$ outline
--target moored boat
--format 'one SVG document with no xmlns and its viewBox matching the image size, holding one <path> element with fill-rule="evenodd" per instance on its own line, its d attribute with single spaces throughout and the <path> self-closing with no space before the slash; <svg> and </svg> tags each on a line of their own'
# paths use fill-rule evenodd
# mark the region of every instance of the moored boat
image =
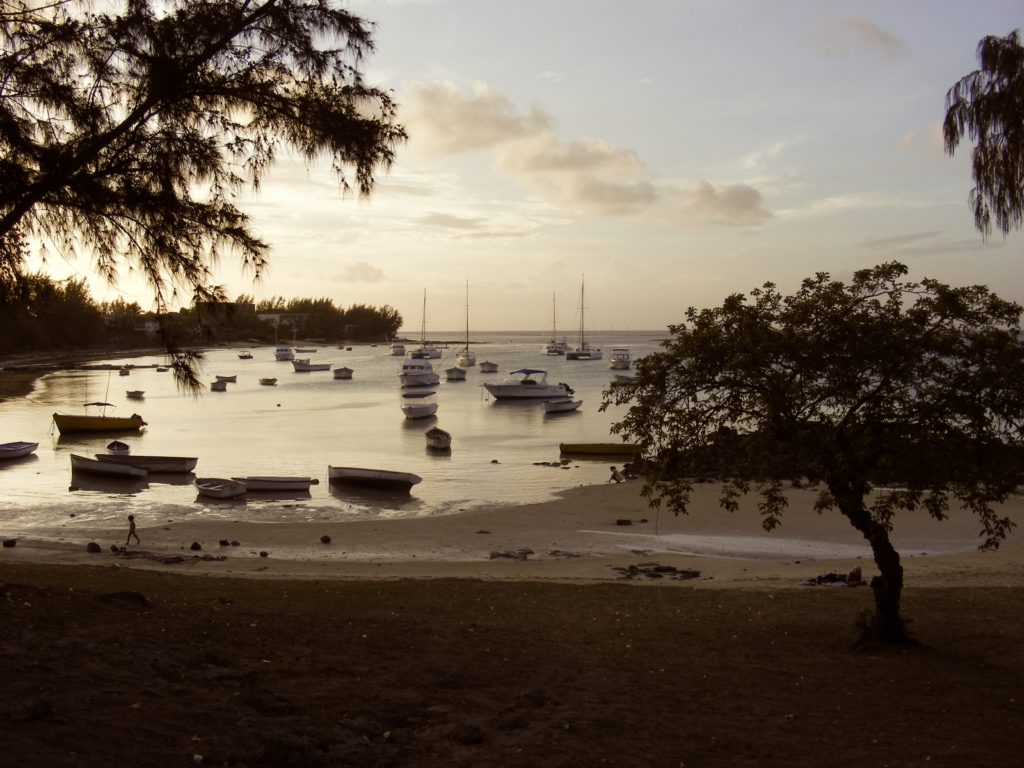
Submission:
<svg viewBox="0 0 1024 768">
<path fill-rule="evenodd" d="M 313 372 L 330 370 L 331 363 L 311 363 L 310 358 L 297 358 L 291 361 L 295 372 Z"/>
<path fill-rule="evenodd" d="M 631 363 L 630 350 L 622 347 L 616 347 L 611 350 L 609 357 L 609 368 L 615 370 L 629 370 Z"/>
<path fill-rule="evenodd" d="M 17 441 L 0 444 L 0 460 L 18 458 L 29 455 L 35 451 L 38 447 L 38 443 L 34 442 Z"/>
<path fill-rule="evenodd" d="M 96 454 L 96 459 L 105 463 L 133 466 L 145 469 L 151 472 L 172 473 L 187 473 L 194 470 L 198 461 L 198 457 L 187 457 L 131 454 L 121 453 L 109 453 L 107 454 Z"/>
<path fill-rule="evenodd" d="M 435 385 L 439 383 L 440 377 L 433 369 L 432 365 L 428 360 L 411 358 L 404 361 L 399 375 L 402 386 L 410 387 Z"/>
<path fill-rule="evenodd" d="M 485 373 L 493 373 L 497 372 L 498 368 L 498 364 L 488 361 L 484 361 L 479 364 L 479 368 L 480 372 Z"/>
<path fill-rule="evenodd" d="M 242 360 L 246 360 L 253 359 L 252 353 L 248 351 L 243 352 L 238 354 L 238 358 Z"/>
<path fill-rule="evenodd" d="M 405 347 L 404 343 L 395 341 L 390 344 L 390 355 L 395 356 L 404 357 L 406 353 Z"/>
<path fill-rule="evenodd" d="M 432 391 L 424 392 L 410 392 L 402 394 L 401 410 L 407 419 L 425 418 L 434 415 L 438 409 L 438 404 L 434 398 L 436 393 Z"/>
<path fill-rule="evenodd" d="M 468 289 L 468 280 L 466 286 L 466 324 L 465 343 L 463 348 L 458 351 L 456 360 L 458 365 L 464 368 L 476 366 L 476 356 L 474 351 L 470 348 L 469 333 L 469 312 Z M 449 375 L 449 381 L 453 379 Z"/>
<path fill-rule="evenodd" d="M 295 352 L 290 346 L 279 346 L 275 348 L 275 360 L 280 361 L 292 361 L 295 357 Z"/>
<path fill-rule="evenodd" d="M 72 472 L 84 472 L 115 477 L 138 478 L 144 478 L 149 473 L 146 469 L 129 465 L 103 462 L 98 460 L 75 454 L 70 454 Z"/>
<path fill-rule="evenodd" d="M 140 400 L 144 399 L 144 391 L 140 390 L 126 390 L 126 397 L 129 399 Z"/>
<path fill-rule="evenodd" d="M 456 366 L 445 370 L 446 378 L 447 381 L 466 381 L 466 372 L 465 368 Z"/>
<path fill-rule="evenodd" d="M 199 494 L 211 498 L 221 499 L 234 498 L 245 494 L 247 490 L 246 484 L 233 479 L 217 478 L 196 478 L 194 484 Z"/>
<path fill-rule="evenodd" d="M 437 450 L 450 450 L 452 442 L 452 435 L 447 431 L 435 426 L 425 432 L 426 447 Z"/>
<path fill-rule="evenodd" d="M 603 355 L 601 349 L 586 341 L 584 328 L 585 321 L 584 284 L 581 280 L 580 316 L 579 323 L 580 323 L 579 338 L 577 345 L 573 348 L 566 351 L 565 356 L 565 360 L 594 360 L 601 359 Z"/>
<path fill-rule="evenodd" d="M 337 380 L 347 380 L 352 379 L 353 371 L 351 368 L 345 367 L 338 367 L 333 370 L 333 378 Z"/>
<path fill-rule="evenodd" d="M 580 408 L 582 404 L 582 400 L 575 400 L 568 398 L 562 398 L 544 401 L 543 406 L 546 413 L 565 413 L 574 411 Z"/>
<path fill-rule="evenodd" d="M 412 486 L 421 482 L 423 478 L 413 473 L 378 469 L 351 467 L 328 466 L 329 482 L 379 489 L 409 491 Z"/>
<path fill-rule="evenodd" d="M 259 384 L 265 386 L 274 386 L 278 383 L 276 378 L 259 378 Z"/>
<path fill-rule="evenodd" d="M 218 381 L 222 381 L 228 383 L 237 383 L 237 375 L 216 375 L 215 378 Z"/>
<path fill-rule="evenodd" d="M 248 492 L 269 491 L 308 491 L 310 486 L 318 484 L 319 480 L 314 478 L 295 476 L 250 476 L 246 477 L 232 477 L 232 481 L 244 483 Z"/>
<path fill-rule="evenodd" d="M 52 418 L 59 432 L 63 434 L 81 432 L 115 432 L 138 431 L 147 424 L 139 414 L 133 414 L 128 417 L 119 417 L 103 415 L 75 414 L 66 414 L 54 413 Z M 88 405 L 96 405 L 109 406 L 105 403 L 96 403 Z"/>
<path fill-rule="evenodd" d="M 317 348 L 306 348 L 296 347 L 295 350 L 296 353 L 305 354 L 315 353 L 318 351 Z"/>
<path fill-rule="evenodd" d="M 227 381 L 216 380 L 211 383 L 210 387 L 211 391 L 218 392 L 225 392 L 227 389 Z"/>
<path fill-rule="evenodd" d="M 130 445 L 124 442 L 118 440 L 114 440 L 106 445 L 107 451 L 112 454 L 126 454 L 130 452 Z"/>
<path fill-rule="evenodd" d="M 539 369 L 518 369 L 510 373 L 504 381 L 497 383 L 487 383 L 483 385 L 491 395 L 498 399 L 557 399 L 566 398 L 574 392 L 566 383 L 549 384 L 547 380 L 547 372 Z"/>
</svg>

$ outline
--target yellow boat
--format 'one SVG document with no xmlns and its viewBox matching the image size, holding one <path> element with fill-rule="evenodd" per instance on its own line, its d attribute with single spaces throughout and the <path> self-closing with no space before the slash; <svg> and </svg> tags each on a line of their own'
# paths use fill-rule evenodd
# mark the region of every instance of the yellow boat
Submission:
<svg viewBox="0 0 1024 768">
<path fill-rule="evenodd" d="M 139 414 L 133 414 L 129 417 L 120 417 L 101 415 L 78 415 L 54 413 L 53 420 L 60 434 L 80 432 L 114 432 L 137 431 L 147 424 Z"/>
</svg>

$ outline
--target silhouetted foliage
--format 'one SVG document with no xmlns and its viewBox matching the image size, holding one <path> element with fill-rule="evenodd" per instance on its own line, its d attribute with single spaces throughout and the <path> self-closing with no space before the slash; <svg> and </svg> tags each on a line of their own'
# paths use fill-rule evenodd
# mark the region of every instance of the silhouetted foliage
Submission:
<svg viewBox="0 0 1024 768">
<path fill-rule="evenodd" d="M 906 266 L 892 263 L 857 272 L 848 286 L 821 273 L 804 281 L 797 293 L 783 297 L 771 282 L 748 295 L 730 295 L 719 308 L 687 311 L 686 323 L 672 326 L 663 350 L 638 361 L 635 385 L 609 388 L 602 404 L 629 404 L 629 411 L 612 430 L 641 444 L 648 468 L 643 492 L 656 506 L 664 501 L 675 513 L 686 513 L 694 478 L 713 477 L 723 481 L 721 505 L 735 511 L 740 495 L 757 486 L 764 529 L 779 526 L 787 502 L 782 481 L 807 477 L 824 483 L 817 511 L 837 508 L 869 542 L 880 573 L 873 581 L 878 636 L 895 642 L 906 638 L 899 608 L 904 572 L 889 537 L 897 511 L 922 509 L 939 521 L 947 516 L 950 496 L 979 517 L 983 548 L 996 548 L 1014 524 L 994 510 L 1024 479 L 1024 346 L 1019 338 L 1021 306 L 1001 299 L 982 286 L 955 288 L 927 279 L 918 283 L 905 281 Z"/>
<path fill-rule="evenodd" d="M 1005 236 L 1013 228 L 1020 228 L 1024 214 L 1024 48 L 1021 44 L 1019 29 L 1004 37 L 988 36 L 980 42 L 977 51 L 980 68 L 958 81 L 946 94 L 946 113 L 943 128 L 946 152 L 952 156 L 964 136 L 977 143 L 972 153 L 972 175 L 975 185 L 969 199 L 974 212 L 976 226 L 986 238 L 991 233 L 992 218 Z"/>
</svg>

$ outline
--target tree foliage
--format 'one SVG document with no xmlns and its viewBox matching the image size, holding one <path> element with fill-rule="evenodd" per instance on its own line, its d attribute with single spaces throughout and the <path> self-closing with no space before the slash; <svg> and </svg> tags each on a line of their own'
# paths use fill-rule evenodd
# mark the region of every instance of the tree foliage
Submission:
<svg viewBox="0 0 1024 768">
<path fill-rule="evenodd" d="M 249 218 L 234 204 L 238 191 L 257 186 L 278 155 L 287 150 L 307 158 L 328 157 L 343 189 L 370 194 L 377 169 L 388 167 L 405 132 L 395 122 L 395 107 L 390 94 L 364 84 L 358 67 L 373 47 L 370 25 L 330 0 L 128 0 L 96 4 L 81 0 L 46 3 L 4 0 L 0 12 L 0 259 L 0 273 L 18 273 L 23 235 L 51 243 L 65 256 L 88 252 L 100 274 L 115 283 L 121 269 L 136 270 L 146 278 L 161 312 L 182 290 L 200 301 L 222 301 L 224 292 L 213 284 L 212 267 L 220 254 L 233 253 L 258 277 L 267 260 L 268 246 L 251 231 Z M 188 354 L 175 366 L 182 382 L 196 384 Z"/>
<path fill-rule="evenodd" d="M 1013 228 L 1020 228 L 1024 215 L 1024 49 L 1017 29 L 1005 37 L 987 36 L 978 44 L 977 54 L 980 68 L 959 80 L 946 94 L 946 112 L 943 128 L 946 152 L 952 156 L 963 138 L 970 138 L 976 145 L 972 153 L 972 175 L 975 185 L 970 194 L 969 201 L 974 212 L 976 226 L 986 238 L 990 233 L 993 219 L 1005 236 Z"/>
<path fill-rule="evenodd" d="M 929 279 L 909 283 L 904 265 L 890 263 L 856 273 L 848 286 L 822 273 L 804 281 L 797 293 L 784 297 L 771 282 L 747 295 L 733 294 L 719 308 L 688 310 L 685 323 L 672 326 L 663 350 L 638 361 L 636 383 L 606 391 L 604 404 L 629 404 L 627 414 L 612 429 L 641 444 L 650 465 L 643 492 L 656 505 L 664 501 L 671 510 L 685 514 L 695 478 L 714 477 L 723 481 L 721 505 L 735 511 L 739 496 L 757 485 L 764 529 L 780 525 L 787 502 L 782 483 L 803 477 L 825 485 L 816 504 L 819 512 L 837 508 L 869 542 L 881 575 L 872 581 L 879 635 L 896 641 L 905 637 L 899 607 L 903 581 L 902 565 L 889 537 L 898 512 L 922 509 L 939 521 L 947 516 L 951 497 L 979 517 L 981 547 L 996 548 L 1014 524 L 995 509 L 1024 479 L 1024 347 L 1019 336 L 1021 308 L 980 286 L 956 288 Z"/>
</svg>

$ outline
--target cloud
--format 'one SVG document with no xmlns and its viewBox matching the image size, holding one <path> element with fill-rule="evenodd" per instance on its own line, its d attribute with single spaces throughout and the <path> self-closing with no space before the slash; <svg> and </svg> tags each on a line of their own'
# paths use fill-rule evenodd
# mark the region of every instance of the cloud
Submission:
<svg viewBox="0 0 1024 768">
<path fill-rule="evenodd" d="M 418 218 L 416 222 L 423 225 L 444 228 L 463 230 L 472 230 L 479 229 L 483 222 L 481 219 L 460 217 L 448 214 L 438 213 L 429 213 Z"/>
<path fill-rule="evenodd" d="M 346 265 L 343 271 L 343 279 L 348 282 L 357 283 L 377 283 L 383 281 L 385 276 L 383 270 L 366 262 L 357 262 L 357 263 Z"/>
<path fill-rule="evenodd" d="M 407 99 L 401 110 L 401 119 L 406 125 L 411 141 L 419 144 L 429 151 L 445 154 L 456 154 L 468 151 L 486 149 L 548 129 L 552 119 L 538 107 L 532 107 L 524 114 L 504 95 L 486 84 L 477 84 L 469 94 L 449 81 L 437 81 L 432 83 L 415 83 L 410 86 Z"/>
<path fill-rule="evenodd" d="M 682 215 L 686 223 L 746 226 L 759 224 L 772 216 L 771 212 L 764 208 L 760 192 L 751 186 L 744 184 L 727 185 L 718 190 L 706 181 L 693 182 L 683 194 Z"/>
<path fill-rule="evenodd" d="M 811 39 L 822 54 L 831 57 L 845 55 L 856 50 L 864 50 L 868 52 L 881 55 L 889 62 L 895 61 L 907 54 L 909 50 L 906 44 L 899 38 L 887 32 L 873 22 L 863 17 L 850 17 L 845 19 L 820 21 L 817 25 Z"/>
<path fill-rule="evenodd" d="M 900 149 L 918 154 L 926 158 L 945 159 L 945 147 L 941 123 L 937 121 L 929 124 L 923 132 L 911 131 L 905 134 L 898 143 Z"/>
</svg>

